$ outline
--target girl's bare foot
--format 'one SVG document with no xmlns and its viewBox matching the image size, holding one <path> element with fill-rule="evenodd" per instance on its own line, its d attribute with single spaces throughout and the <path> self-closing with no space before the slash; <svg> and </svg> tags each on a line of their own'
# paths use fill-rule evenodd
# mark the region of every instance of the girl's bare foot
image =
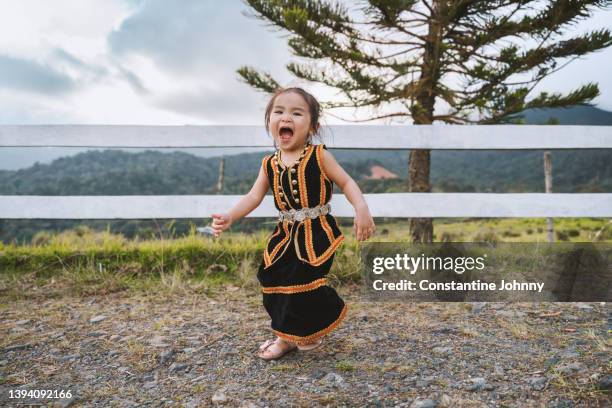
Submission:
<svg viewBox="0 0 612 408">
<path fill-rule="evenodd" d="M 269 340 L 263 344 L 260 348 L 259 357 L 265 360 L 273 360 L 278 359 L 282 357 L 286 354 L 297 349 L 297 346 L 293 343 L 287 342 L 278 337 L 274 342 Z"/>
<path fill-rule="evenodd" d="M 315 349 L 322 345 L 323 341 L 323 338 L 321 338 L 316 341 L 312 343 L 302 345 L 298 345 L 298 349 L 301 351 L 307 351 Z"/>
</svg>

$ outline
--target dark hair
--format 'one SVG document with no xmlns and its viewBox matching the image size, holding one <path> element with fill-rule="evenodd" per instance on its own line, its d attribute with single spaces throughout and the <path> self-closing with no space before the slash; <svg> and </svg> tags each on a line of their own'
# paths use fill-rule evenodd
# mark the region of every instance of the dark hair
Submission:
<svg viewBox="0 0 612 408">
<path fill-rule="evenodd" d="M 293 92 L 301 95 L 306 102 L 309 108 L 310 118 L 310 130 L 314 130 L 314 135 L 319 135 L 319 119 L 321 112 L 321 108 L 319 103 L 313 95 L 299 87 L 290 87 L 288 88 L 278 88 L 272 95 L 267 105 L 265 112 L 265 128 L 269 135 L 269 128 L 268 124 L 275 99 L 280 95 L 284 93 Z M 276 149 L 276 140 L 274 143 Z"/>
</svg>

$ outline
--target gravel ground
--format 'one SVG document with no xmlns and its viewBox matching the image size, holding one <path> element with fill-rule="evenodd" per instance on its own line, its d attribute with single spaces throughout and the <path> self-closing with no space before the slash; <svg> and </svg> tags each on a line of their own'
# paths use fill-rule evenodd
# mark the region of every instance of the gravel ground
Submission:
<svg viewBox="0 0 612 408">
<path fill-rule="evenodd" d="M 182 406 L 277 407 L 303 406 L 440 407 L 608 407 L 611 380 L 609 325 L 610 305 L 598 303 L 370 303 L 361 301 L 358 287 L 342 286 L 338 291 L 350 307 L 345 321 L 325 338 L 324 346 L 310 352 L 294 352 L 275 362 L 266 362 L 257 357 L 258 346 L 272 335 L 259 293 L 231 286 L 212 296 L 199 294 L 132 296 L 125 293 L 79 298 L 45 299 L 14 302 L 0 311 L 0 406 L 23 406 L 27 404 L 80 407 Z M 9 398 L 20 390 L 70 391 L 73 398 L 36 400 Z"/>
</svg>

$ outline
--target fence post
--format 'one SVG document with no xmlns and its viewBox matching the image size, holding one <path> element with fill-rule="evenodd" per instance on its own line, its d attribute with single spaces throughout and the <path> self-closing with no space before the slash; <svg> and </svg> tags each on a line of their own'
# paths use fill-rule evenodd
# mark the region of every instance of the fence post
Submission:
<svg viewBox="0 0 612 408">
<path fill-rule="evenodd" d="M 552 168 L 551 155 L 550 151 L 544 151 L 544 160 L 545 182 L 545 193 L 552 193 Z M 553 219 L 551 218 L 547 218 L 547 234 L 548 242 L 554 242 Z"/>
</svg>

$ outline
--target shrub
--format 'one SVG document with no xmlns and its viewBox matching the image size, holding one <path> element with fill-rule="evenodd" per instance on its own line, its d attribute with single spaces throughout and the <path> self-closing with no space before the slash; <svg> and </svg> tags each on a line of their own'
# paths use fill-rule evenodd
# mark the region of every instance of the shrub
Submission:
<svg viewBox="0 0 612 408">
<path fill-rule="evenodd" d="M 474 242 L 481 242 L 496 243 L 500 241 L 497 235 L 494 231 L 487 231 L 485 232 L 476 234 L 473 239 Z"/>
<path fill-rule="evenodd" d="M 569 237 L 578 237 L 580 235 L 580 231 L 575 229 L 569 229 L 571 230 L 567 230 L 567 235 L 568 233 Z"/>
</svg>

